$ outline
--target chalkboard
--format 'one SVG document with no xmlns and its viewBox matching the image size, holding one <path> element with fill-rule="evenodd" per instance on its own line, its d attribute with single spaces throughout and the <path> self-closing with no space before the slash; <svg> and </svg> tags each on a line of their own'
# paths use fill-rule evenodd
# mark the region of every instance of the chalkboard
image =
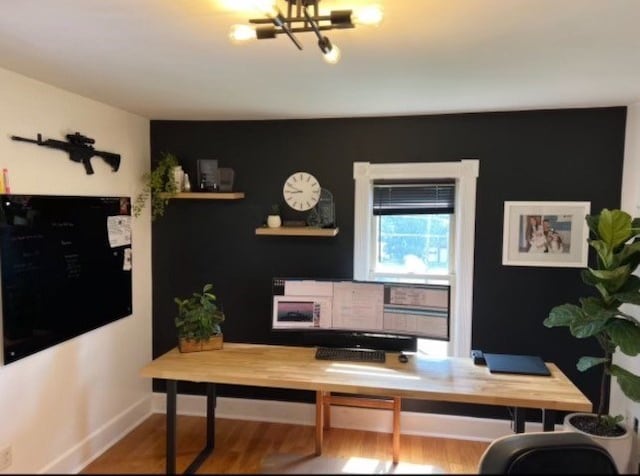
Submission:
<svg viewBox="0 0 640 476">
<path fill-rule="evenodd" d="M 0 244 L 3 344 L 4 364 L 12 362 L 129 315 L 132 311 L 132 290 L 131 265 L 132 261 L 130 197 L 108 197 L 21 195 L 0 195 Z"/>
</svg>

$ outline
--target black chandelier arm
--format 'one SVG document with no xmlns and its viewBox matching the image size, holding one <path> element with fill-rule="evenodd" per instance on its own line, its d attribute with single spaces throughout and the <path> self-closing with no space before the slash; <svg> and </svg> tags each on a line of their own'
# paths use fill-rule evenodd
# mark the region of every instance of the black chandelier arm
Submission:
<svg viewBox="0 0 640 476">
<path fill-rule="evenodd" d="M 285 17 L 281 14 L 278 9 L 278 14 L 275 16 L 269 19 L 268 23 L 273 23 L 277 27 L 281 28 L 282 32 L 286 34 L 296 46 L 299 50 L 303 49 L 302 45 L 296 37 L 294 36 L 290 26 L 287 22 Z"/>
<path fill-rule="evenodd" d="M 311 27 L 294 27 L 289 29 L 293 33 L 311 32 L 315 32 L 315 30 Z M 328 26 L 318 26 L 318 30 L 323 31 L 331 30 L 335 28 Z M 287 32 L 276 27 L 275 32 L 275 34 L 280 34 L 285 33 Z"/>
<path fill-rule="evenodd" d="M 324 29 L 353 28 L 356 26 L 350 21 L 351 14 L 351 10 L 346 11 L 339 11 L 331 12 L 331 15 L 309 16 L 310 19 L 318 24 L 321 22 L 331 22 L 331 25 Z M 307 19 L 303 17 L 281 17 L 279 20 L 283 23 L 290 25 L 294 23 L 308 23 Z M 248 21 L 253 24 L 268 24 L 275 23 L 273 18 L 255 18 Z"/>
<path fill-rule="evenodd" d="M 308 13 L 306 7 L 303 7 L 302 10 L 304 14 L 306 22 L 310 24 L 312 29 L 315 33 L 319 40 L 320 40 L 324 39 L 320 32 L 319 27 L 317 23 Z"/>
</svg>

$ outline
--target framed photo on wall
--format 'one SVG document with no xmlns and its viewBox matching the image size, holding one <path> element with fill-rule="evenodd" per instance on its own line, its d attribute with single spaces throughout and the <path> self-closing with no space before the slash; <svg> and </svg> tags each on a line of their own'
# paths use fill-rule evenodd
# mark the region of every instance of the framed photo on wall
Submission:
<svg viewBox="0 0 640 476">
<path fill-rule="evenodd" d="M 589 230 L 585 218 L 590 212 L 590 202 L 531 202 L 505 201 L 504 208 L 503 253 L 502 265 L 529 266 L 565 267 L 583 268 L 587 266 Z"/>
</svg>

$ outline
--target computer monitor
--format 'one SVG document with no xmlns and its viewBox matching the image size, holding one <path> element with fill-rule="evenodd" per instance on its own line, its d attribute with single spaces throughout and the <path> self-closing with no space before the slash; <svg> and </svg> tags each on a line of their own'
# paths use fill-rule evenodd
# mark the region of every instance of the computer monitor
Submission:
<svg viewBox="0 0 640 476">
<path fill-rule="evenodd" d="M 415 350 L 417 337 L 449 341 L 450 287 L 446 285 L 435 285 L 369 281 L 286 278 L 273 278 L 272 331 L 292 331 L 301 333 L 304 342 L 313 345 L 348 347 L 382 348 L 382 350 Z"/>
</svg>

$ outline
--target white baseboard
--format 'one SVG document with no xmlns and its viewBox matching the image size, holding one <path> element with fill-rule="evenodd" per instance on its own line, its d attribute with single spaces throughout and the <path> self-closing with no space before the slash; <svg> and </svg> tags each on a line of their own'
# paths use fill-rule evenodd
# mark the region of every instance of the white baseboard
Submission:
<svg viewBox="0 0 640 476">
<path fill-rule="evenodd" d="M 510 421 L 506 420 L 411 412 L 402 411 L 401 416 L 401 433 L 405 434 L 467 440 L 490 441 L 501 436 L 513 433 Z M 277 422 L 313 426 L 315 422 L 315 404 L 265 400 L 217 397 L 216 417 L 244 420 Z M 392 416 L 390 411 L 373 409 L 334 406 L 331 410 L 331 423 L 333 427 L 392 433 Z M 179 395 L 177 399 L 177 414 L 185 415 L 206 416 L 206 396 Z M 152 407 L 153 413 L 166 413 L 166 393 L 154 393 Z M 525 431 L 542 431 L 541 423 L 527 422 Z"/>
<path fill-rule="evenodd" d="M 155 398 L 154 396 L 146 396 L 112 419 L 69 450 L 40 470 L 38 474 L 76 474 L 116 443 L 152 414 L 152 403 Z"/>
</svg>

